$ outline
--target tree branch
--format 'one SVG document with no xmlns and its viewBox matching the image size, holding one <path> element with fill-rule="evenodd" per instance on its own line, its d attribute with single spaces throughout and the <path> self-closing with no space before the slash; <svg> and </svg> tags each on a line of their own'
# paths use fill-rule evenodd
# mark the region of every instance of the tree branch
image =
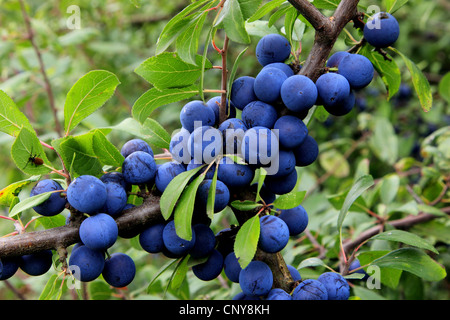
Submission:
<svg viewBox="0 0 450 320">
<path fill-rule="evenodd" d="M 320 31 L 324 29 L 330 22 L 327 17 L 322 14 L 312 3 L 307 0 L 289 0 L 292 6 L 298 10 L 300 14 L 304 16 L 307 21 L 310 22 L 316 31 Z"/>
</svg>

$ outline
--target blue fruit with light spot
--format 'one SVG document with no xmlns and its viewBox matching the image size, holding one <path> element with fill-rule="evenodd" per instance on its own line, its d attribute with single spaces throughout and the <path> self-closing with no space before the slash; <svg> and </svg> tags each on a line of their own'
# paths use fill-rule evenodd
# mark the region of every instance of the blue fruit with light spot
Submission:
<svg viewBox="0 0 450 320">
<path fill-rule="evenodd" d="M 152 181 L 155 177 L 157 169 L 156 163 L 153 157 L 149 154 L 145 152 L 141 151 L 135 151 L 126 158 L 125 159 L 122 165 L 122 171 L 125 181 L 130 184 L 135 185 L 148 183 Z"/>
<path fill-rule="evenodd" d="M 258 74 L 255 79 L 254 88 L 255 94 L 259 100 L 267 103 L 271 103 L 275 102 L 280 99 L 280 91 L 283 84 L 287 78 L 286 74 L 281 70 L 277 68 L 270 67 L 266 67 L 261 70 Z"/>
<path fill-rule="evenodd" d="M 368 58 L 362 55 L 358 54 L 349 54 L 343 58 L 340 62 L 338 66 L 338 73 L 346 78 L 350 85 L 351 89 L 361 89 L 365 87 L 372 81 L 374 74 L 374 68 L 372 64 Z"/>
<path fill-rule="evenodd" d="M 103 207 L 106 201 L 107 197 L 107 192 L 105 184 L 101 180 L 96 177 L 89 175 L 81 175 L 73 180 L 69 185 L 67 189 L 67 200 L 72 207 L 81 212 L 90 214 L 94 214 Z"/>
<path fill-rule="evenodd" d="M 188 253 L 193 247 L 195 243 L 195 232 L 192 228 L 192 236 L 190 240 L 187 240 L 180 237 L 178 235 L 175 228 L 175 224 L 174 220 L 169 221 L 163 229 L 163 241 L 166 249 L 171 253 L 176 256 L 180 256 Z"/>
<path fill-rule="evenodd" d="M 318 93 L 317 88 L 315 84 L 312 80 L 307 77 L 303 75 L 295 75 L 286 79 L 283 83 L 281 87 L 280 95 L 283 102 L 288 109 L 294 112 L 303 112 L 309 110 L 316 102 Z"/>
<path fill-rule="evenodd" d="M 246 105 L 253 101 L 258 100 L 254 92 L 254 86 L 255 78 L 248 76 L 242 76 L 233 81 L 231 89 L 230 96 L 231 101 L 238 110 L 243 110 Z"/>
<path fill-rule="evenodd" d="M 94 250 L 84 245 L 79 246 L 79 247 L 72 251 L 69 261 L 69 268 L 75 278 L 83 282 L 88 282 L 94 280 L 100 276 L 104 268 L 105 263 L 104 252 L 102 251 Z"/>
<path fill-rule="evenodd" d="M 62 212 L 64 209 L 67 201 L 65 197 L 61 196 L 61 192 L 56 192 L 51 194 L 49 198 L 42 203 L 32 208 L 39 214 L 45 216 L 53 216 Z M 45 179 L 39 181 L 32 189 L 30 193 L 30 197 L 32 197 L 43 193 L 56 191 L 59 190 L 64 191 L 59 183 L 51 179 Z"/>
<path fill-rule="evenodd" d="M 246 268 L 242 269 L 239 275 L 239 284 L 242 290 L 245 295 L 254 296 L 264 296 L 268 294 L 272 288 L 273 282 L 273 275 L 271 270 L 269 266 L 265 263 L 261 261 L 254 260 L 249 263 Z"/>
<path fill-rule="evenodd" d="M 133 280 L 135 276 L 136 272 L 136 267 L 134 262 L 131 257 L 123 253 L 113 253 L 110 257 L 106 259 L 102 273 L 104 280 L 110 285 L 117 288 L 127 287 Z"/>
<path fill-rule="evenodd" d="M 94 250 L 105 250 L 112 246 L 116 241 L 118 237 L 118 227 L 116 222 L 113 217 L 107 214 L 103 213 L 99 213 L 85 219 L 81 224 L 79 230 L 79 235 L 81 240 L 84 245 Z"/>
<path fill-rule="evenodd" d="M 262 250 L 269 253 L 273 253 L 281 251 L 285 247 L 289 240 L 289 230 L 285 222 L 279 218 L 275 216 L 271 215 L 266 215 L 260 218 L 260 235 L 258 245 Z"/>
<path fill-rule="evenodd" d="M 327 291 L 328 296 L 328 300 L 348 300 L 350 293 L 350 288 L 348 283 L 344 277 L 341 274 L 333 272 L 325 272 L 319 276 L 317 280 L 323 284 Z"/>
<path fill-rule="evenodd" d="M 363 31 L 365 40 L 370 44 L 375 47 L 384 48 L 393 45 L 397 40 L 399 36 L 400 30 L 398 22 L 395 17 L 388 13 L 384 12 L 379 12 L 374 15 L 371 20 L 367 21 L 364 27 Z"/>
<path fill-rule="evenodd" d="M 197 127 L 206 126 L 213 126 L 215 123 L 215 116 L 214 111 L 210 108 L 202 101 L 198 100 L 194 100 L 189 102 L 183 106 L 180 115 L 180 120 L 182 127 L 189 131 L 191 134 Z"/>
<path fill-rule="evenodd" d="M 278 62 L 284 62 L 290 55 L 291 51 L 291 47 L 288 40 L 280 34 L 269 34 L 262 37 L 257 44 L 256 49 L 256 56 L 259 63 L 263 66 L 271 63 Z"/>
<path fill-rule="evenodd" d="M 135 151 L 142 151 L 154 156 L 153 150 L 152 149 L 149 145 L 148 143 L 141 139 L 136 138 L 138 139 L 133 139 L 128 141 L 122 146 L 121 151 L 120 151 L 123 157 L 125 158 Z"/>
</svg>

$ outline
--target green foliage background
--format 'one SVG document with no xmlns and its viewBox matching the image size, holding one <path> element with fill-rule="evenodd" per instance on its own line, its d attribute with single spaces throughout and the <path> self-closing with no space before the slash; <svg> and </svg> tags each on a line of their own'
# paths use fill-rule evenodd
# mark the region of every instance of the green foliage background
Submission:
<svg viewBox="0 0 450 320">
<path fill-rule="evenodd" d="M 336 225 L 337 215 L 343 200 L 342 193 L 350 188 L 356 177 L 370 173 L 378 182 L 376 190 L 364 198 L 364 203 L 350 211 L 344 223 L 346 237 L 355 237 L 376 222 L 368 211 L 393 218 L 424 210 L 407 189 L 410 185 L 424 204 L 431 203 L 444 191 L 443 177 L 449 177 L 450 169 L 450 109 L 450 82 L 448 73 L 450 69 L 450 9 L 447 1 L 428 1 L 410 0 L 395 13 L 401 29 L 401 35 L 395 46 L 413 61 L 430 81 L 434 107 L 428 112 L 423 112 L 414 90 L 410 99 L 401 99 L 398 94 L 388 101 L 385 87 L 380 77 L 376 77 L 368 88 L 357 94 L 358 104 L 350 114 L 342 118 L 327 117 L 318 112 L 308 128 L 319 143 L 320 155 L 316 163 L 300 171 L 298 190 L 310 191 L 303 204 L 310 217 L 309 229 L 319 243 L 328 249 L 325 260 L 335 269 L 339 247 Z M 155 54 L 157 39 L 165 24 L 189 2 L 180 0 L 162 1 L 147 1 L 81 0 L 77 1 L 28 1 L 28 11 L 52 86 L 61 122 L 67 93 L 76 81 L 91 70 L 102 69 L 114 73 L 120 81 L 114 96 L 105 105 L 76 128 L 76 135 L 94 128 L 114 126 L 130 116 L 133 103 L 149 88 L 149 84 L 133 71 L 144 61 Z M 52 116 L 35 53 L 28 40 L 19 2 L 0 0 L 0 88 L 10 96 L 30 120 L 42 140 L 49 141 L 56 138 Z M 86 289 L 91 299 L 173 299 L 230 298 L 240 290 L 236 285 L 215 281 L 204 283 L 189 275 L 179 288 L 165 287 L 172 272 L 163 273 L 150 287 L 150 281 L 169 260 L 157 255 L 149 255 L 140 249 L 138 241 L 134 238 L 116 243 L 114 250 L 126 252 L 135 259 L 138 271 L 136 278 L 127 290 L 113 290 L 101 279 L 88 284 Z M 439 281 L 425 281 L 410 272 L 392 273 L 379 291 L 354 290 L 363 299 L 449 299 L 448 278 Z M 445 216 L 413 227 L 411 231 L 423 237 L 436 247 L 440 255 L 432 254 L 433 258 L 448 270 L 450 266 L 450 223 Z M 9 135 L 0 134 L 0 189 L 27 177 L 12 162 L 10 152 L 13 140 Z M 23 273 L 9 280 L 19 293 L 29 298 L 39 298 L 45 285 L 53 284 L 48 275 L 30 278 Z M 287 263 L 297 266 L 302 260 L 318 255 L 309 239 L 303 237 L 289 242 L 284 255 Z M 179 114 L 184 102 L 180 101 L 159 108 L 151 114 L 169 133 L 180 127 Z M 241 58 L 236 75 L 256 75 L 260 69 L 254 51 L 256 43 L 264 29 L 256 29 L 251 34 L 252 43 Z M 65 11 L 73 3 L 81 8 L 81 30 L 69 30 L 65 24 L 71 14 Z M 114 129 L 107 138 L 119 149 L 132 135 Z M 233 214 L 226 210 L 214 223 L 213 228 L 217 232 L 234 222 Z M 374 240 L 366 250 L 394 250 L 399 244 L 384 240 Z M 207 73 L 206 85 L 207 89 L 220 89 L 220 72 L 212 70 Z M 412 87 L 410 74 L 400 56 L 394 56 L 405 85 Z M 305 59 L 315 36 L 310 29 L 303 37 L 301 61 Z M 18 295 L 0 282 L 0 299 L 16 299 Z M 229 61 L 233 61 L 246 46 L 232 42 L 229 53 Z M 316 277 L 324 268 L 317 267 L 300 269 L 303 278 Z M 348 36 L 342 34 L 332 51 L 347 50 L 349 46 Z M 6 221 L 0 221 L 0 235 L 12 232 L 14 227 Z M 220 57 L 210 46 L 208 56 L 213 65 L 220 65 Z M 398 175 L 413 168 L 422 168 L 422 174 Z M 435 209 L 448 206 L 448 190 L 446 195 Z M 21 217 L 25 221 L 34 215 L 30 210 Z M 205 29 L 199 42 L 201 52 L 206 34 Z M 372 134 L 365 140 L 357 141 L 365 133 Z M 62 294 L 63 299 L 72 299 L 68 291 Z M 218 33 L 216 38 L 220 48 L 222 39 Z M 274 25 L 279 28 L 283 27 L 282 19 Z M 157 146 L 153 146 L 156 154 L 163 151 Z M 55 161 L 53 154 L 48 153 L 49 161 Z M 362 1 L 362 5 L 371 5 L 371 1 Z M 28 187 L 20 195 L 27 197 Z M 44 227 L 37 222 L 36 229 Z M 375 3 L 383 8 L 384 2 Z"/>
</svg>

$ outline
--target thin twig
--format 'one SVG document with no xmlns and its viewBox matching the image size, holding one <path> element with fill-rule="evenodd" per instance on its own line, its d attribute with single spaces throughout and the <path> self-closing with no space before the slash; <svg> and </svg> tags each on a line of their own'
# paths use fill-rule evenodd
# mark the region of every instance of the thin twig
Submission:
<svg viewBox="0 0 450 320">
<path fill-rule="evenodd" d="M 40 71 L 43 77 L 44 81 L 44 86 L 49 100 L 49 104 L 53 114 L 55 125 L 55 130 L 61 137 L 63 134 L 58 118 L 57 114 L 57 110 L 51 85 L 48 77 L 46 72 L 42 57 L 41 52 L 35 41 L 34 32 L 31 25 L 31 21 L 26 9 L 25 5 L 24 0 L 19 0 L 23 17 L 24 19 L 28 34 L 28 37 L 37 56 L 40 68 Z"/>
</svg>

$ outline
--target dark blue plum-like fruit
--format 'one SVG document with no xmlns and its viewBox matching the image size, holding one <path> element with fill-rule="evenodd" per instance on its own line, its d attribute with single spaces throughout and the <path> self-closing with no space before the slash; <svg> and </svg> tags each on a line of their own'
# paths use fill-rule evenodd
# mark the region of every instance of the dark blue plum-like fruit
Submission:
<svg viewBox="0 0 450 320">
<path fill-rule="evenodd" d="M 266 215 L 260 218 L 260 235 L 258 245 L 262 250 L 269 253 L 273 253 L 281 251 L 285 247 L 289 240 L 289 230 L 285 222 L 279 218 L 275 216 L 271 215 Z"/>
<path fill-rule="evenodd" d="M 27 255 L 20 256 L 19 265 L 20 269 L 29 275 L 33 276 L 37 276 L 42 275 L 49 271 L 52 265 L 52 258 L 53 254 L 51 250 L 44 250 L 39 252 Z"/>
<path fill-rule="evenodd" d="M 221 132 L 217 129 L 210 126 L 203 126 L 196 129 L 192 132 L 188 141 L 188 149 L 192 158 L 198 163 L 211 163 L 216 157 L 222 153 L 223 143 L 223 138 Z"/>
<path fill-rule="evenodd" d="M 284 72 L 287 77 L 293 76 L 294 75 L 294 71 L 293 70 L 288 64 L 280 62 L 273 62 L 275 63 L 271 63 L 264 66 L 263 69 L 266 68 L 272 67 L 277 68 Z"/>
<path fill-rule="evenodd" d="M 280 288 L 271 289 L 266 298 L 266 300 L 292 300 L 292 296 L 284 290 Z"/>
<path fill-rule="evenodd" d="M 325 110 L 329 113 L 335 116 L 342 116 L 348 114 L 352 110 L 355 105 L 356 101 L 355 95 L 353 91 L 350 91 L 350 93 L 344 101 L 343 101 L 339 104 L 331 106 L 324 106 Z"/>
<path fill-rule="evenodd" d="M 258 296 L 255 296 L 247 295 L 243 292 L 239 292 L 231 299 L 234 300 L 260 300 L 262 299 Z"/>
<path fill-rule="evenodd" d="M 136 267 L 134 262 L 131 257 L 123 253 L 113 253 L 110 257 L 106 259 L 102 273 L 104 280 L 110 285 L 114 287 L 119 288 L 125 287 L 130 284 L 133 280 L 135 276 L 136 272 Z"/>
<path fill-rule="evenodd" d="M 327 290 L 323 284 L 317 280 L 313 279 L 306 279 L 301 282 L 294 290 L 292 294 L 293 300 L 328 300 L 328 295 Z"/>
<path fill-rule="evenodd" d="M 300 281 L 302 278 L 299 272 L 296 268 L 291 265 L 287 265 L 287 267 L 293 280 L 296 281 Z"/>
<path fill-rule="evenodd" d="M 293 149 L 296 159 L 296 166 L 307 166 L 311 164 L 317 159 L 319 151 L 318 145 L 316 141 L 312 136 L 308 135 L 302 143 L 297 147 Z"/>
<path fill-rule="evenodd" d="M 214 249 L 205 262 L 196 265 L 191 268 L 193 272 L 196 277 L 204 281 L 209 281 L 214 279 L 218 277 L 221 272 L 223 268 L 224 259 L 222 255 L 218 250 Z"/>
<path fill-rule="evenodd" d="M 150 253 L 159 253 L 163 251 L 164 247 L 163 236 L 163 231 L 166 223 L 158 223 L 150 226 L 144 229 L 139 235 L 139 242 L 142 248 L 146 251 Z"/>
<path fill-rule="evenodd" d="M 49 198 L 42 203 L 32 208 L 39 214 L 45 216 L 53 216 L 62 212 L 64 209 L 67 201 L 65 197 L 61 196 L 61 192 L 56 192 L 51 194 Z M 30 193 L 30 197 L 32 197 L 43 193 L 55 191 L 64 191 L 59 183 L 51 179 L 45 179 L 39 181 L 32 189 Z"/>
<path fill-rule="evenodd" d="M 250 296 L 264 296 L 268 294 L 272 288 L 273 282 L 273 275 L 271 270 L 269 266 L 265 263 L 261 261 L 254 260 L 249 263 L 244 269 L 242 269 L 239 275 L 239 284 L 241 288 L 243 293 Z"/>
<path fill-rule="evenodd" d="M 149 154 L 145 152 L 141 151 L 135 151 L 126 158 L 125 159 L 122 165 L 122 172 L 124 176 L 125 181 L 130 184 L 136 185 L 141 184 L 152 182 L 155 177 L 157 169 L 156 163 L 153 157 Z"/>
<path fill-rule="evenodd" d="M 398 22 L 395 17 L 388 13 L 384 12 L 380 12 L 373 15 L 371 20 L 367 21 L 364 27 L 363 31 L 365 40 L 370 44 L 375 47 L 384 48 L 393 45 L 397 40 L 399 36 L 400 30 Z"/>
<path fill-rule="evenodd" d="M 346 78 L 350 85 L 351 89 L 361 89 L 365 87 L 372 81 L 374 74 L 374 68 L 372 64 L 368 58 L 362 55 L 358 54 L 349 54 L 340 61 L 338 68 L 338 73 Z"/>
<path fill-rule="evenodd" d="M 241 153 L 246 162 L 249 164 L 257 166 L 267 165 L 274 161 L 278 155 L 279 151 L 279 142 L 276 134 L 266 127 L 259 126 L 248 129 L 245 133 L 241 146 Z"/>
<path fill-rule="evenodd" d="M 332 68 L 338 67 L 339 64 L 342 59 L 347 56 L 351 54 L 350 53 L 346 51 L 338 51 L 331 55 L 327 62 L 326 66 Z"/>
<path fill-rule="evenodd" d="M 216 213 L 222 211 L 227 206 L 230 199 L 230 193 L 228 188 L 222 181 L 218 180 L 216 182 L 215 200 L 214 205 L 214 212 Z M 199 207 L 206 210 L 207 202 L 209 192 L 212 183 L 212 179 L 206 179 L 200 183 L 197 193 L 196 201 Z"/>
<path fill-rule="evenodd" d="M 163 241 L 166 249 L 171 253 L 176 256 L 180 256 L 188 253 L 193 247 L 195 243 L 195 232 L 192 228 L 192 236 L 190 240 L 183 239 L 177 235 L 174 220 L 170 220 L 166 225 L 163 230 Z"/>
<path fill-rule="evenodd" d="M 243 76 L 234 80 L 231 87 L 230 97 L 231 101 L 236 108 L 242 111 L 246 105 L 251 102 L 257 100 L 257 98 L 254 92 L 254 86 L 255 78 L 248 76 Z"/>
<path fill-rule="evenodd" d="M 296 163 L 296 159 L 293 151 L 291 150 L 284 150 L 280 149 L 279 151 L 279 155 L 275 161 L 275 166 L 278 166 L 278 170 L 276 170 L 276 173 L 271 175 L 271 176 L 276 177 L 280 177 L 285 176 L 291 173 L 295 170 Z"/>
<path fill-rule="evenodd" d="M 180 115 L 180 120 L 182 127 L 189 131 L 191 134 L 197 127 L 206 126 L 213 126 L 215 123 L 215 116 L 214 111 L 210 108 L 202 101 L 198 100 L 194 100 L 189 102 L 183 106 Z"/>
<path fill-rule="evenodd" d="M 242 140 L 245 133 L 248 129 L 242 120 L 238 118 L 229 118 L 223 122 L 219 125 L 218 130 L 222 133 L 223 139 L 223 154 L 240 154 Z"/>
<path fill-rule="evenodd" d="M 0 259 L 0 280 L 6 280 L 13 276 L 17 271 L 19 268 L 21 257 L 5 257 Z"/>
<path fill-rule="evenodd" d="M 259 126 L 268 128 L 272 129 L 278 117 L 276 109 L 271 105 L 262 101 L 254 101 L 246 105 L 242 112 L 242 120 L 247 128 L 251 128 Z"/>
<path fill-rule="evenodd" d="M 224 261 L 224 270 L 225 274 L 229 280 L 235 283 L 239 283 L 239 275 L 242 269 L 236 256 L 234 251 L 228 253 L 225 258 Z"/>
<path fill-rule="evenodd" d="M 220 161 L 218 169 L 217 178 L 221 181 L 229 188 L 241 187 L 249 185 L 253 180 L 255 173 L 254 169 L 251 166 L 234 162 L 231 158 L 227 157 L 223 157 Z"/>
<path fill-rule="evenodd" d="M 281 70 L 277 68 L 265 67 L 258 74 L 255 79 L 254 88 L 255 94 L 258 99 L 264 102 L 269 103 L 277 102 L 280 98 L 280 91 L 283 84 L 287 78 L 286 74 Z"/>
<path fill-rule="evenodd" d="M 82 245 L 72 251 L 69 260 L 69 269 L 74 277 L 79 280 L 83 282 L 88 282 L 94 280 L 100 276 L 104 268 L 105 263 L 104 252 L 102 251 L 94 250 L 84 245 Z"/>
<path fill-rule="evenodd" d="M 123 176 L 122 172 L 114 171 L 112 172 L 108 172 L 104 174 L 100 177 L 100 179 L 103 183 L 112 182 L 120 184 L 126 191 L 131 191 L 131 185 L 128 184 Z"/>
<path fill-rule="evenodd" d="M 298 175 L 296 170 L 293 170 L 291 173 L 285 176 L 278 177 L 269 175 L 266 176 L 265 181 L 265 185 L 268 190 L 273 193 L 278 195 L 287 194 L 293 190 L 297 183 Z"/>
<path fill-rule="evenodd" d="M 67 189 L 67 200 L 72 207 L 81 212 L 90 214 L 94 214 L 103 207 L 106 201 L 107 197 L 107 192 L 105 184 L 101 180 L 96 177 L 89 175 L 81 175 L 73 180 L 69 185 Z"/>
<path fill-rule="evenodd" d="M 362 266 L 361 265 L 360 261 L 356 258 L 350 263 L 348 270 L 349 268 L 349 273 L 359 273 L 364 275 L 365 276 L 361 279 L 363 280 L 367 280 L 369 276 L 368 274 L 363 268 L 359 269 Z M 359 270 L 353 271 L 356 269 L 358 269 Z"/>
<path fill-rule="evenodd" d="M 173 160 L 183 164 L 187 164 L 191 159 L 191 157 L 188 148 L 188 143 L 190 135 L 189 131 L 183 128 L 172 136 L 169 146 L 169 150 L 172 156 Z"/>
<path fill-rule="evenodd" d="M 124 158 L 125 158 L 135 151 L 142 151 L 154 156 L 153 150 L 147 142 L 141 139 L 138 138 L 127 141 L 122 147 L 120 152 Z"/>
<path fill-rule="evenodd" d="M 219 125 L 220 121 L 220 112 L 221 96 L 217 96 L 210 99 L 206 102 L 206 105 L 214 112 L 215 116 L 215 125 Z M 236 109 L 233 103 L 227 99 L 226 102 L 226 109 L 227 119 L 230 118 L 235 118 L 236 116 Z"/>
<path fill-rule="evenodd" d="M 80 239 L 84 245 L 94 250 L 105 250 L 112 246 L 116 241 L 118 237 L 118 227 L 116 222 L 113 217 L 107 214 L 103 213 L 99 213 L 85 219 L 81 224 L 79 230 Z"/>
<path fill-rule="evenodd" d="M 318 92 L 318 98 L 323 105 L 327 107 L 331 107 L 342 104 L 347 98 L 350 93 L 350 85 L 347 79 L 343 76 L 339 74 L 335 73 L 325 73 L 320 76 L 316 81 L 316 85 Z"/>
<path fill-rule="evenodd" d="M 333 272 L 325 272 L 319 276 L 317 280 L 323 284 L 327 291 L 328 296 L 328 300 L 348 300 L 350 293 L 350 288 L 348 283 L 344 277 L 341 274 Z"/>
<path fill-rule="evenodd" d="M 262 66 L 266 66 L 268 64 L 276 62 L 284 62 L 290 55 L 291 51 L 291 47 L 288 40 L 280 34 L 269 34 L 262 37 L 258 42 L 256 48 L 256 56 L 258 61 Z"/>
<path fill-rule="evenodd" d="M 121 214 L 125 207 L 127 203 L 128 197 L 126 190 L 124 189 L 122 185 L 114 182 L 106 182 L 105 185 L 107 192 L 107 199 L 104 206 L 102 211 L 107 214 L 112 215 L 110 216 L 116 217 Z"/>
<path fill-rule="evenodd" d="M 316 102 L 318 93 L 317 88 L 315 84 L 312 80 L 307 77 L 303 75 L 295 75 L 286 79 L 283 83 L 281 87 L 280 95 L 283 102 L 288 109 L 294 112 L 301 112 L 309 110 Z"/>
<path fill-rule="evenodd" d="M 211 254 L 216 244 L 216 240 L 215 235 L 211 228 L 204 224 L 196 224 L 192 227 L 196 235 L 196 239 L 193 247 L 189 253 L 193 258 L 202 258 L 207 256 Z"/>
<path fill-rule="evenodd" d="M 286 115 L 281 117 L 275 122 L 274 127 L 275 130 L 278 130 L 278 135 L 280 146 L 286 149 L 292 149 L 299 146 L 304 140 L 308 136 L 308 131 L 307 127 L 302 120 L 297 117 L 290 115 Z"/>
<path fill-rule="evenodd" d="M 175 162 L 166 162 L 157 168 L 157 170 L 155 178 L 155 184 L 157 189 L 162 193 L 163 193 L 166 188 L 173 179 L 178 175 L 186 170 L 185 166 L 183 164 Z"/>
<path fill-rule="evenodd" d="M 298 235 L 303 232 L 306 228 L 308 224 L 309 220 L 307 213 L 303 206 L 299 205 L 298 206 L 290 209 L 281 210 L 281 212 L 278 217 L 284 221 L 287 225 L 289 229 L 290 236 L 294 236 Z"/>
</svg>

